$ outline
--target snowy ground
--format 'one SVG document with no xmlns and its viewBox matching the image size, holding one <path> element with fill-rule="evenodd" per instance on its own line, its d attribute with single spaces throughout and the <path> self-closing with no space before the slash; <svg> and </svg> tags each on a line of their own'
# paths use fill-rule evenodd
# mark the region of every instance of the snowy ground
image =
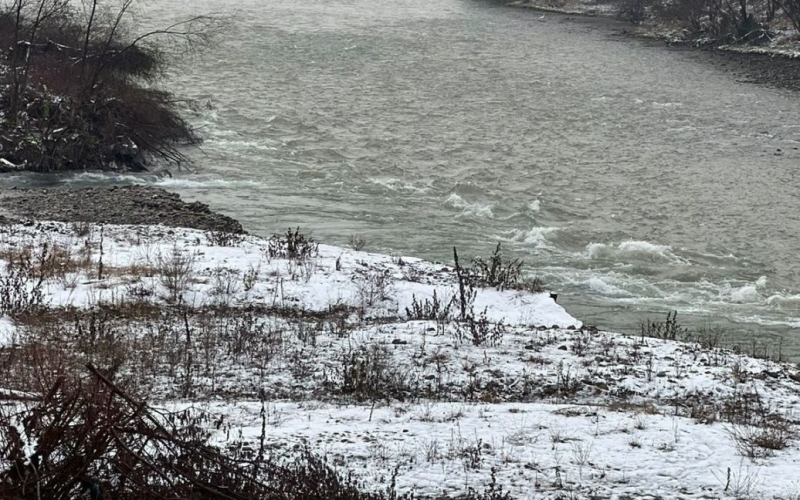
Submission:
<svg viewBox="0 0 800 500">
<path fill-rule="evenodd" d="M 417 495 L 456 494 L 488 484 L 494 471 L 498 483 L 519 498 L 798 498 L 800 455 L 793 424 L 800 416 L 800 376 L 795 366 L 755 359 L 715 347 L 708 337 L 689 343 L 598 332 L 571 317 L 546 293 L 478 288 L 468 307 L 474 322 L 460 321 L 459 292 L 453 266 L 326 246 L 302 245 L 308 255 L 289 259 L 286 241 L 248 236 L 239 239 L 192 230 L 138 226 L 77 226 L 53 222 L 0 228 L 0 258 L 16 264 L 31 258 L 24 289 L 10 287 L 13 266 L 6 265 L 0 290 L 6 314 L 0 321 L 0 339 L 7 347 L 40 341 L 72 346 L 78 358 L 114 368 L 150 389 L 160 407 L 207 412 L 217 442 L 264 438 L 270 451 L 284 455 L 305 445 L 381 490 L 395 473 L 399 492 L 414 490 Z M 11 321 L 13 297 L 31 297 L 40 274 L 42 299 L 51 312 Z M 427 301 L 430 319 L 420 319 L 412 306 Z M 431 305 L 435 293 L 440 304 L 456 298 L 448 313 Z M 20 389 L 9 376 L 7 394 Z M 80 340 L 89 331 L 92 342 Z"/>
</svg>

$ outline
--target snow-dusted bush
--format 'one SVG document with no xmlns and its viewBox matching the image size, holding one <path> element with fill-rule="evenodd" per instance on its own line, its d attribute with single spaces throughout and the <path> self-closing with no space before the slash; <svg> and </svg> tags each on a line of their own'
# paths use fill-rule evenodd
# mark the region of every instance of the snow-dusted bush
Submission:
<svg viewBox="0 0 800 500">
<path fill-rule="evenodd" d="M 4 119 L 0 125 L 3 168 L 45 172 L 71 169 L 108 168 L 139 170 L 152 160 L 178 164 L 188 161 L 175 144 L 197 141 L 194 133 L 178 113 L 173 95 L 150 85 L 164 72 L 170 61 L 169 55 L 177 50 L 197 48 L 207 41 L 216 24 L 215 20 L 200 16 L 167 28 L 137 34 L 133 20 L 134 0 L 115 3 L 108 0 L 95 0 L 79 3 L 62 0 L 18 0 L 0 5 L 0 47 L 11 49 L 0 67 L 2 86 L 0 105 Z"/>
</svg>

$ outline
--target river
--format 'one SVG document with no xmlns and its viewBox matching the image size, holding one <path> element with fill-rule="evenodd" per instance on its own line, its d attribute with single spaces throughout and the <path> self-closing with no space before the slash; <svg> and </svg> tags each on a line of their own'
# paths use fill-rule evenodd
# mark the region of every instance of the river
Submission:
<svg viewBox="0 0 800 500">
<path fill-rule="evenodd" d="M 177 95 L 198 100 L 204 109 L 188 114 L 206 142 L 192 151 L 196 173 L 176 173 L 173 179 L 149 180 L 240 220 L 248 230 L 267 234 L 299 225 L 323 241 L 342 244 L 354 232 L 365 236 L 370 251 L 394 252 L 447 262 L 455 244 L 463 255 L 488 255 L 498 241 L 559 293 L 559 301 L 575 316 L 606 329 L 636 333 L 643 318 L 657 318 L 673 308 L 687 324 L 721 323 L 740 338 L 783 339 L 783 354 L 800 357 L 800 177 L 800 98 L 791 92 L 741 82 L 696 52 L 671 50 L 617 36 L 609 23 L 509 8 L 474 0 L 399 0 L 378 3 L 367 0 L 151 0 L 144 17 L 164 22 L 202 12 L 230 16 L 231 23 L 209 51 L 169 77 L 167 84 Z M 98 174 L 82 174 L 67 180 L 78 185 L 108 181 Z"/>
</svg>

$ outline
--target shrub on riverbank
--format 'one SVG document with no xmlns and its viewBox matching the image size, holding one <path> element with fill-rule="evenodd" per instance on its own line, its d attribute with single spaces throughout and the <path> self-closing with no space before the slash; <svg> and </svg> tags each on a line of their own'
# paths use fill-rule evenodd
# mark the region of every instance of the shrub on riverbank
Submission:
<svg viewBox="0 0 800 500">
<path fill-rule="evenodd" d="M 614 15 L 633 24 L 646 24 L 655 29 L 655 33 L 647 33 L 668 39 L 672 43 L 690 43 L 700 46 L 725 44 L 771 46 L 786 49 L 793 45 L 796 53 L 800 39 L 800 0 L 737 0 L 733 2 L 723 2 L 715 0 L 519 0 L 511 3 L 549 10 L 584 13 L 590 15 Z"/>
<path fill-rule="evenodd" d="M 678 0 L 674 1 L 644 0 L 625 0 L 621 12 L 623 16 L 627 16 L 631 21 L 640 22 L 650 18 L 658 22 L 678 25 L 692 36 L 710 41 L 721 41 L 733 43 L 768 43 L 774 35 L 770 25 L 778 25 L 781 10 L 775 0 L 742 0 L 735 2 L 717 2 L 713 0 Z"/>
<path fill-rule="evenodd" d="M 175 145 L 196 142 L 197 138 L 191 128 L 179 114 L 175 100 L 169 92 L 151 87 L 168 67 L 171 50 L 189 50 L 206 43 L 215 25 L 215 20 L 200 16 L 165 28 L 135 35 L 130 22 L 135 0 L 126 0 L 117 4 L 101 0 L 87 1 L 83 9 L 66 0 L 16 0 L 0 7 L 0 46 L 6 54 L 0 68 L 0 108 L 3 118 L 0 128 L 0 167 L 6 170 L 26 170 L 44 172 L 74 169 L 111 169 L 142 170 L 151 160 L 180 165 L 188 160 Z M 159 40 L 167 40 L 170 46 L 155 44 Z"/>
<path fill-rule="evenodd" d="M 738 0 L 734 2 L 722 2 L 714 0 L 621 0 L 618 5 L 620 16 L 636 24 L 651 21 L 662 26 L 676 28 L 681 32 L 681 38 L 702 44 L 719 43 L 761 45 L 775 44 L 779 32 L 800 31 L 800 18 L 797 14 L 800 10 L 795 6 L 796 0 Z"/>
</svg>

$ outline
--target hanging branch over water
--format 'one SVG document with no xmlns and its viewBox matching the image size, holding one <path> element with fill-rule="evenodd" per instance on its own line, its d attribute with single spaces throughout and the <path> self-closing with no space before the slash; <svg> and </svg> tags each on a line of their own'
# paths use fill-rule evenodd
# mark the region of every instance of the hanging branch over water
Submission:
<svg viewBox="0 0 800 500">
<path fill-rule="evenodd" d="M 5 169 L 48 171 L 91 168 L 141 170 L 155 164 L 185 166 L 190 160 L 178 147 L 182 144 L 196 144 L 199 138 L 178 111 L 178 102 L 169 92 L 152 86 L 171 65 L 206 48 L 227 23 L 222 18 L 200 15 L 133 36 L 133 15 L 137 0 L 123 0 L 115 6 L 108 0 L 90 0 L 83 11 L 67 0 L 18 0 L 10 7 L 0 8 L 0 47 L 13 47 L 4 78 L 8 79 L 7 96 L 0 90 L 0 101 L 5 118 L 0 125 L 0 139 Z"/>
</svg>

